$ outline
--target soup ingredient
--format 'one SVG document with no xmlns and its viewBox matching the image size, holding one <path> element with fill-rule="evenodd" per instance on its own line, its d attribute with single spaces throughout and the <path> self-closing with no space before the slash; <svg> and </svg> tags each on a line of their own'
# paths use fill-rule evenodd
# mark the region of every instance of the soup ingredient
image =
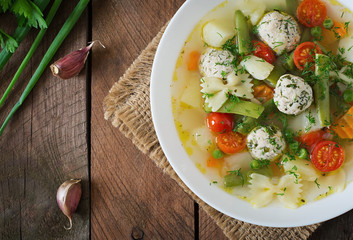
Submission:
<svg viewBox="0 0 353 240">
<path fill-rule="evenodd" d="M 253 159 L 250 163 L 250 167 L 255 170 L 265 167 L 267 167 L 270 163 L 270 161 L 268 160 L 259 160 Z"/>
<path fill-rule="evenodd" d="M 315 147 L 313 151 L 311 156 L 311 160 L 315 167 L 319 170 L 323 172 L 330 172 L 335 170 L 339 168 L 342 164 L 344 160 L 344 150 L 341 145 L 335 142 L 326 140 L 318 143 Z"/>
<path fill-rule="evenodd" d="M 39 45 L 46 32 L 47 28 L 42 28 L 44 29 L 41 29 L 31 47 L 26 56 L 19 67 L 10 83 L 2 97 L 0 101 L 0 108 L 13 88 L 18 79 L 31 58 Z M 53 4 L 50 10 L 46 19 L 46 24 L 49 26 L 57 11 L 61 4 L 62 0 L 56 0 Z"/>
<path fill-rule="evenodd" d="M 331 29 L 333 27 L 334 23 L 332 19 L 328 17 L 323 21 L 323 27 L 327 29 Z"/>
<path fill-rule="evenodd" d="M 200 53 L 197 51 L 193 51 L 189 54 L 189 58 L 187 63 L 187 67 L 189 71 L 193 71 L 198 70 L 200 57 Z"/>
<path fill-rule="evenodd" d="M 297 9 L 297 16 L 300 23 L 307 27 L 313 27 L 321 25 L 324 21 L 326 17 L 327 13 L 327 10 L 325 4 L 319 0 L 306 0 L 302 1 Z"/>
<path fill-rule="evenodd" d="M 225 103 L 221 108 L 216 111 L 218 112 L 227 113 L 231 113 L 246 116 L 252 117 L 257 119 L 261 114 L 263 112 L 264 108 L 263 106 L 256 103 L 251 102 L 238 99 L 235 99 L 231 98 L 233 99 L 228 99 Z M 209 107 L 206 102 L 204 106 L 206 112 L 212 112 L 210 107 Z"/>
<path fill-rule="evenodd" d="M 245 149 L 246 143 L 246 137 L 238 132 L 234 132 L 230 131 L 225 133 L 219 134 L 216 138 L 216 143 L 220 150 L 223 152 L 227 154 L 231 154 L 239 152 Z"/>
<path fill-rule="evenodd" d="M 320 54 L 316 54 L 315 63 L 316 61 L 315 68 L 315 74 L 317 77 L 316 82 L 314 86 L 315 101 L 320 123 L 322 127 L 328 126 L 331 124 L 330 115 L 329 89 L 329 73 L 331 69 L 330 60 L 328 56 Z"/>
<path fill-rule="evenodd" d="M 277 11 L 273 11 L 265 14 L 257 26 L 258 35 L 260 39 L 268 45 L 273 50 L 279 55 L 285 52 L 289 52 L 294 49 L 300 40 L 300 31 L 299 26 L 295 19 L 291 16 L 287 14 Z"/>
<path fill-rule="evenodd" d="M 274 67 L 273 65 L 267 62 L 263 59 L 259 57 L 253 55 L 249 55 L 245 57 L 244 57 L 240 64 L 249 74 L 256 79 L 261 80 L 265 80 L 270 74 Z"/>
<path fill-rule="evenodd" d="M 349 103 L 353 102 L 353 90 L 351 89 L 346 89 L 343 94 L 343 97 L 345 102 Z"/>
<path fill-rule="evenodd" d="M 321 37 L 322 31 L 321 27 L 317 26 L 312 28 L 311 29 L 311 34 L 315 39 L 319 39 Z"/>
<path fill-rule="evenodd" d="M 81 180 L 79 179 L 72 179 L 67 181 L 66 181 L 62 184 L 60 186 L 57 191 L 57 195 L 56 196 L 58 205 L 61 210 L 64 214 L 64 215 L 68 217 L 69 221 L 70 224 L 68 228 L 65 227 L 66 230 L 70 230 L 72 227 L 72 218 L 73 214 L 76 210 L 80 200 L 82 192 L 81 185 Z"/>
<path fill-rule="evenodd" d="M 284 155 L 282 159 L 281 164 L 283 167 L 284 171 L 290 174 L 295 174 L 301 177 L 300 178 L 300 179 L 308 181 L 314 181 L 321 176 L 314 166 L 310 161 L 297 158 L 293 159 L 292 160 L 290 156 Z"/>
<path fill-rule="evenodd" d="M 302 184 L 300 183 L 301 179 L 297 178 L 294 174 L 288 174 L 284 175 L 277 180 L 279 181 L 273 182 L 271 178 L 257 173 L 254 173 L 250 175 L 251 178 L 249 187 L 250 189 L 250 195 L 249 199 L 251 204 L 256 208 L 265 206 L 271 202 L 275 197 L 281 202 L 288 208 L 297 208 L 299 203 L 302 190 Z"/>
<path fill-rule="evenodd" d="M 252 52 L 254 55 L 258 57 L 263 59 L 269 63 L 272 64 L 275 62 L 276 58 L 276 57 L 274 53 L 271 48 L 262 42 L 257 40 L 252 40 L 253 47 L 254 49 Z"/>
<path fill-rule="evenodd" d="M 266 84 L 261 84 L 253 88 L 254 92 L 253 93 L 255 98 L 259 100 L 260 102 L 264 103 L 273 98 L 274 94 L 274 90 Z"/>
<path fill-rule="evenodd" d="M 353 137 L 353 107 L 351 107 L 348 111 L 347 113 L 346 113 L 333 124 L 332 125 L 331 127 L 338 136 L 343 139 L 352 139 Z"/>
<path fill-rule="evenodd" d="M 212 132 L 217 133 L 232 131 L 234 123 L 233 115 L 228 113 L 223 113 L 213 112 L 209 114 L 208 115 L 206 119 L 206 123 L 208 127 Z"/>
<path fill-rule="evenodd" d="M 250 53 L 251 51 L 251 42 L 249 26 L 247 20 L 241 10 L 236 10 L 235 13 L 235 22 L 237 33 L 237 38 L 238 50 L 239 54 L 241 54 L 245 55 Z"/>
<path fill-rule="evenodd" d="M 201 74 L 204 76 L 209 77 L 213 77 L 222 78 L 227 75 L 233 71 L 233 67 L 232 62 L 234 59 L 233 55 L 228 51 L 226 50 L 219 50 L 212 48 L 207 48 L 205 52 L 202 55 L 200 61 L 200 66 Z"/>
<path fill-rule="evenodd" d="M 265 127 L 260 127 L 253 129 L 247 137 L 247 146 L 252 157 L 258 160 L 268 160 L 272 161 L 276 159 L 281 156 L 285 148 L 286 144 L 284 140 L 283 136 L 281 132 L 277 127 L 273 126 L 263 126 Z"/>
<path fill-rule="evenodd" d="M 17 27 L 12 35 L 13 39 L 18 43 L 18 46 L 23 40 L 31 29 L 32 27 L 26 24 L 27 25 L 21 25 Z M 13 53 L 13 52 L 8 51 L 5 47 L 0 53 L 0 72 L 2 69 L 11 57 Z M 36 0 L 32 2 L 37 5 L 40 11 L 43 12 L 47 5 L 49 4 L 50 0 Z"/>
<path fill-rule="evenodd" d="M 228 99 L 232 99 L 233 102 L 240 102 L 240 99 L 238 97 L 249 99 L 253 99 L 252 88 L 253 84 L 251 83 L 251 79 L 248 74 L 240 74 L 236 75 L 233 71 L 232 73 L 226 76 L 224 81 L 223 79 L 212 77 L 203 77 L 201 80 L 201 91 L 205 100 L 205 105 L 207 104 L 208 107 L 210 107 L 212 112 L 218 111 L 222 106 Z"/>
<path fill-rule="evenodd" d="M 233 187 L 237 186 L 244 185 L 245 180 L 244 177 L 241 172 L 241 169 L 240 169 L 233 171 L 229 171 L 227 175 L 224 176 L 224 186 L 227 187 Z"/>
<path fill-rule="evenodd" d="M 69 79 L 73 77 L 78 75 L 80 73 L 84 66 L 90 50 L 96 41 L 93 41 L 92 43 L 85 47 L 75 51 L 68 54 L 51 65 L 50 64 L 50 68 L 54 76 L 58 77 L 62 79 Z"/>
<path fill-rule="evenodd" d="M 322 51 L 319 46 L 312 42 L 303 42 L 295 49 L 293 57 L 296 67 L 300 70 L 309 69 L 314 70 L 315 62 L 314 58 L 316 53 L 322 53 Z"/>
<path fill-rule="evenodd" d="M 316 130 L 318 131 L 314 131 L 304 134 L 303 133 L 300 137 L 299 135 L 298 141 L 301 143 L 302 147 L 306 148 L 309 152 L 312 152 L 313 148 L 315 147 L 317 143 L 323 140 L 326 133 L 324 130 Z"/>
<path fill-rule="evenodd" d="M 224 157 L 224 153 L 220 150 L 218 149 L 216 149 L 212 151 L 212 157 L 216 159 L 220 159 Z"/>
<path fill-rule="evenodd" d="M 222 46 L 227 40 L 232 38 L 235 34 L 235 30 L 234 25 L 231 21 L 223 20 L 216 19 L 206 23 L 203 27 L 202 30 L 202 38 L 209 46 L 216 47 L 222 47 Z"/>
<path fill-rule="evenodd" d="M 206 162 L 207 167 L 217 168 L 221 168 L 223 164 L 223 160 L 220 158 L 215 158 L 212 156 L 210 156 L 207 160 L 207 164 Z"/>
<path fill-rule="evenodd" d="M 284 74 L 286 75 L 281 76 L 277 83 L 275 90 L 274 97 L 274 101 L 279 111 L 280 111 L 286 114 L 296 115 L 304 111 L 309 108 L 313 100 L 313 95 L 312 90 L 309 84 L 308 84 L 300 77 L 289 74 Z"/>
<path fill-rule="evenodd" d="M 27 86 L 21 96 L 19 101 L 15 105 L 9 113 L 0 129 L 0 136 L 5 128 L 7 124 L 10 120 L 13 115 L 19 108 L 32 90 L 42 74 L 52 58 L 55 54 L 60 46 L 71 30 L 79 18 L 89 2 L 89 0 L 80 0 L 66 21 L 48 49 L 38 67 L 34 73 Z"/>
</svg>

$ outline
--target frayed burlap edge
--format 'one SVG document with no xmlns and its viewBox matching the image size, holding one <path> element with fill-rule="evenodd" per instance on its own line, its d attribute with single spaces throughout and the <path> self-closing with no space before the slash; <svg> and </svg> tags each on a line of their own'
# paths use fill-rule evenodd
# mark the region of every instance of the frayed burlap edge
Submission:
<svg viewBox="0 0 353 240">
<path fill-rule="evenodd" d="M 111 121 L 114 127 L 116 127 L 140 149 L 144 153 L 148 155 L 161 169 L 178 183 L 210 216 L 223 231 L 226 236 L 230 239 L 282 239 L 286 240 L 303 239 L 307 239 L 317 228 L 319 224 L 293 228 L 271 228 L 254 225 L 237 220 L 221 213 L 209 206 L 197 197 L 178 177 L 167 160 L 159 144 L 152 121 L 151 114 L 149 96 L 150 78 L 152 65 L 154 57 L 158 44 L 167 25 L 167 23 L 154 39 L 133 63 L 122 77 L 113 86 L 104 100 L 104 115 L 105 119 Z"/>
</svg>

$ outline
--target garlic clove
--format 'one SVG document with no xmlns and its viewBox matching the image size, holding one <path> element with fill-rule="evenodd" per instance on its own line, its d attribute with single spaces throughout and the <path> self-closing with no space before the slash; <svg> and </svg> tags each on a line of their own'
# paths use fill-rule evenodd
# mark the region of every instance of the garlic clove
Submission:
<svg viewBox="0 0 353 240">
<path fill-rule="evenodd" d="M 72 227 L 72 216 L 73 214 L 76 210 L 82 195 L 81 183 L 81 179 L 72 179 L 67 181 L 66 181 L 58 188 L 56 198 L 57 196 L 57 202 L 59 207 L 64 214 L 64 215 L 68 217 L 69 221 L 69 227 L 67 228 L 65 227 L 66 230 L 70 230 Z"/>
<path fill-rule="evenodd" d="M 54 76 L 58 77 L 62 79 L 68 79 L 73 77 L 79 74 L 83 68 L 84 66 L 90 50 L 96 41 L 93 41 L 92 43 L 87 46 L 83 48 L 70 53 L 58 60 L 50 66 L 50 68 Z M 105 47 L 104 46 L 98 41 L 101 45 L 101 46 Z"/>
</svg>

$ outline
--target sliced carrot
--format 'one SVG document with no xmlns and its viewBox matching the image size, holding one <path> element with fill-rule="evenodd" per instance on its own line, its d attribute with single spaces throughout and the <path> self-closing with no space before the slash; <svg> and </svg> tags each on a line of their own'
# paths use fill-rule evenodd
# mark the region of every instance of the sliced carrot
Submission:
<svg viewBox="0 0 353 240">
<path fill-rule="evenodd" d="M 223 159 L 216 159 L 211 156 L 207 159 L 207 167 L 218 168 L 222 167 L 223 163 Z"/>
<path fill-rule="evenodd" d="M 321 27 L 322 29 L 322 37 L 321 43 L 325 48 L 329 50 L 332 50 L 337 47 L 335 46 L 338 44 L 338 40 L 346 36 L 347 34 L 347 30 L 344 23 L 333 21 L 334 23 L 333 27 L 331 29 L 327 29 L 323 27 Z"/>
<path fill-rule="evenodd" d="M 199 61 L 200 57 L 200 53 L 197 51 L 192 51 L 191 53 L 190 51 L 189 58 L 187 64 L 187 65 L 189 71 L 194 71 L 198 69 Z"/>
<path fill-rule="evenodd" d="M 264 103 L 265 102 L 273 98 L 274 92 L 274 90 L 266 84 L 262 84 L 255 86 L 253 89 L 254 92 L 253 93 L 255 98 L 259 100 L 259 101 Z"/>
<path fill-rule="evenodd" d="M 346 113 L 331 126 L 333 127 L 331 127 L 340 138 L 345 139 L 349 139 L 353 138 L 353 107 L 351 107 L 348 111 L 347 113 Z"/>
</svg>

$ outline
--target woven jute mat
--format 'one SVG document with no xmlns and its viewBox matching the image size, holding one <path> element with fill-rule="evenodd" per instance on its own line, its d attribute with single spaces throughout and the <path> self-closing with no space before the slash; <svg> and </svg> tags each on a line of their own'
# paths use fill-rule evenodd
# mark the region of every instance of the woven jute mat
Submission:
<svg viewBox="0 0 353 240">
<path fill-rule="evenodd" d="M 237 220 L 221 213 L 209 206 L 201 200 L 181 181 L 172 168 L 165 156 L 160 146 L 152 123 L 149 94 L 151 70 L 155 53 L 159 42 L 166 27 L 165 25 L 158 34 L 118 81 L 113 86 L 104 100 L 104 117 L 116 127 L 140 149 L 143 153 L 148 155 L 156 164 L 159 167 L 182 187 L 184 191 L 191 195 L 192 197 L 215 222 L 229 239 L 286 239 L 290 240 L 301 239 L 307 239 L 317 228 L 319 224 L 302 227 L 290 228 L 271 228 L 254 225 Z"/>
</svg>

